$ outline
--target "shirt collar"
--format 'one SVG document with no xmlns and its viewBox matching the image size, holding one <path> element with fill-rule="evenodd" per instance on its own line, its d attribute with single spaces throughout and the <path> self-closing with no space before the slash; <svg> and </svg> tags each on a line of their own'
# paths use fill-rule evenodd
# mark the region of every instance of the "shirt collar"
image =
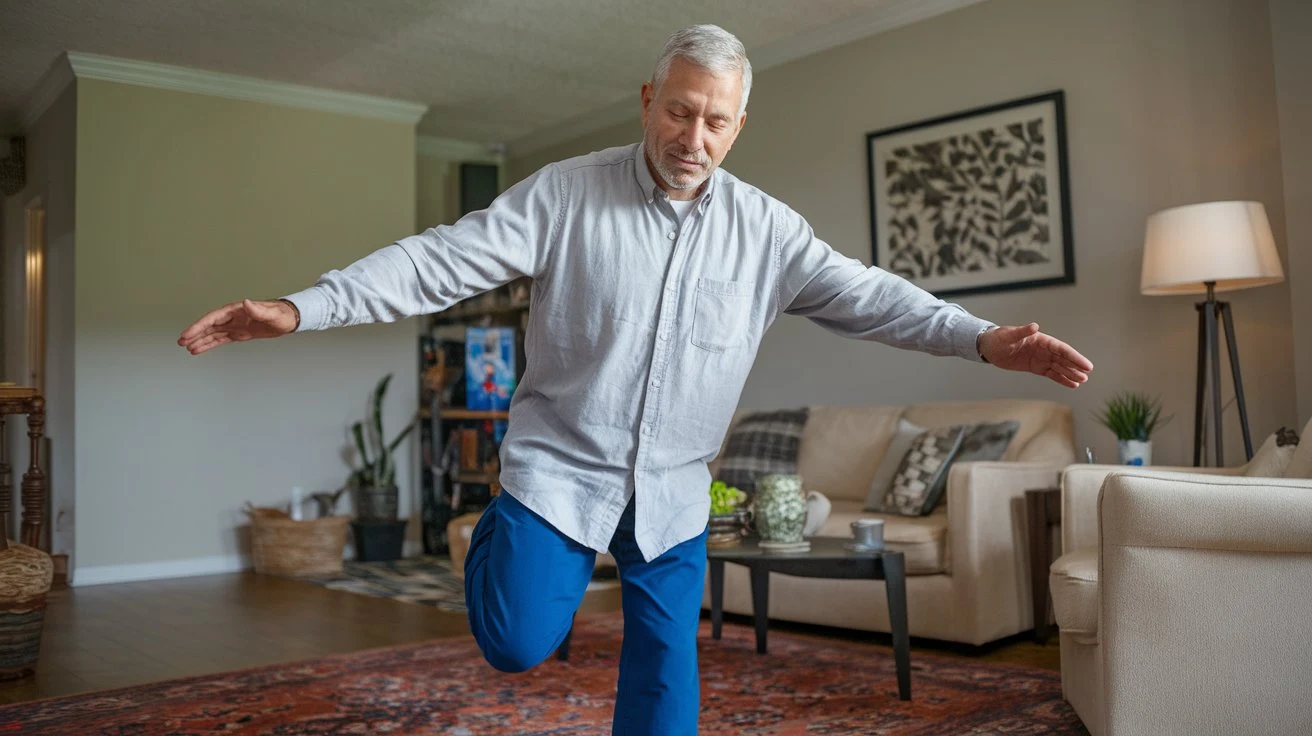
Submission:
<svg viewBox="0 0 1312 736">
<path fill-rule="evenodd" d="M 648 204 L 654 205 L 657 199 L 669 197 L 654 179 L 648 166 L 644 152 L 644 144 L 640 142 L 635 145 L 634 159 L 635 174 L 640 190 Z M 720 173 L 718 167 L 702 186 L 703 190 L 698 200 L 698 213 L 704 211 L 715 192 L 718 178 Z"/>
</svg>

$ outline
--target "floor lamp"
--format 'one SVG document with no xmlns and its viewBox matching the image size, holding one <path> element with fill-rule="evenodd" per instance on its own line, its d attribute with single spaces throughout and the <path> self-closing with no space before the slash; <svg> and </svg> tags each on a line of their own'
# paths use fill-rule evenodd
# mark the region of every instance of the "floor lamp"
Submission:
<svg viewBox="0 0 1312 736">
<path fill-rule="evenodd" d="M 1224 331 L 1247 459 L 1252 459 L 1253 450 L 1244 397 L 1234 325 L 1229 303 L 1215 300 L 1217 293 L 1272 284 L 1284 280 L 1283 272 L 1266 212 L 1261 202 L 1226 201 L 1197 204 L 1168 209 L 1152 215 L 1147 222 L 1141 277 L 1141 293 L 1148 295 L 1206 294 L 1205 299 L 1195 304 L 1199 319 L 1195 419 L 1194 466 L 1200 466 L 1204 444 L 1204 390 L 1209 386 L 1214 424 L 1215 465 L 1223 465 L 1221 385 L 1218 323 Z"/>
</svg>

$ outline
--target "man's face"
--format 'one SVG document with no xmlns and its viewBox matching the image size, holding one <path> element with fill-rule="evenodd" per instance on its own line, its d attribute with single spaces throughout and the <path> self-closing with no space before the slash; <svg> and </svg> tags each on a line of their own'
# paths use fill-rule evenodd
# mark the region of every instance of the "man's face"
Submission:
<svg viewBox="0 0 1312 736">
<path fill-rule="evenodd" d="M 672 62 L 666 79 L 658 90 L 653 89 L 651 83 L 645 83 L 642 88 L 644 148 L 658 183 L 672 199 L 685 200 L 695 198 L 702 184 L 720 164 L 731 148 L 745 121 L 745 115 L 738 115 L 742 89 L 739 73 L 716 74 L 678 56 Z"/>
</svg>

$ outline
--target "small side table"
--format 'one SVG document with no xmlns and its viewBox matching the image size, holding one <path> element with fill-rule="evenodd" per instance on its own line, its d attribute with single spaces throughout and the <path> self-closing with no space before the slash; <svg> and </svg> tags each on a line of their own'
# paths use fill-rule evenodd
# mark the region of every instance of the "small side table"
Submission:
<svg viewBox="0 0 1312 736">
<path fill-rule="evenodd" d="M 40 544 L 46 505 L 46 478 L 40 462 L 40 452 L 45 422 L 45 399 L 33 388 L 4 385 L 0 387 L 0 438 L 4 437 L 3 427 L 5 416 L 12 414 L 26 414 L 28 433 L 31 442 L 29 463 L 21 482 L 23 509 L 20 542 L 32 548 L 49 551 Z M 0 454 L 0 535 L 7 529 L 6 518 L 13 509 L 12 483 L 7 455 Z"/>
<path fill-rule="evenodd" d="M 1049 613 L 1050 609 L 1049 568 L 1053 561 L 1052 528 L 1061 522 L 1061 493 L 1058 487 L 1025 490 L 1029 534 L 1034 630 L 1034 640 L 1041 644 L 1046 643 L 1050 636 Z"/>
</svg>

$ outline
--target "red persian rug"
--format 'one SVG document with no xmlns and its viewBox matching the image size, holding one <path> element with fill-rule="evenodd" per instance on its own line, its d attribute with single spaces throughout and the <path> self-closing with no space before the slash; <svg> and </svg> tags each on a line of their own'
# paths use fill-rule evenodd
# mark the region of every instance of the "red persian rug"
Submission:
<svg viewBox="0 0 1312 736">
<path fill-rule="evenodd" d="M 172 736 L 212 735 L 427 734 L 454 736 L 481 734 L 608 735 L 623 625 L 618 615 L 578 618 L 569 663 L 550 660 L 526 674 L 504 675 L 486 666 L 471 638 L 445 639 L 279 665 L 0 707 L 0 735 L 21 734 Z M 722 641 L 713 641 L 704 622 L 700 650 L 702 698 L 701 733 L 764 736 L 986 734 L 1086 734 L 1073 710 L 1061 698 L 1058 673 L 1030 668 L 912 653 L 912 701 L 898 701 L 892 651 L 882 647 L 772 631 L 769 655 L 756 655 L 751 628 L 726 624 Z"/>
</svg>

